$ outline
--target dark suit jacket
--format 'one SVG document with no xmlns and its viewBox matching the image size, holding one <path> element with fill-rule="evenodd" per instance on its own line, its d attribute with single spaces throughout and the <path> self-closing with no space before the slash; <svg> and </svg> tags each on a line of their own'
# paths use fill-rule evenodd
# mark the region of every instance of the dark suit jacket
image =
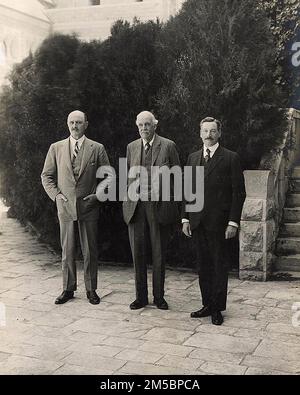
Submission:
<svg viewBox="0 0 300 395">
<path fill-rule="evenodd" d="M 244 178 L 239 159 L 238 154 L 220 146 L 219 146 L 209 163 L 205 166 L 204 189 L 204 206 L 202 212 L 195 212 L 187 213 L 185 209 L 186 201 L 183 205 L 182 218 L 189 219 L 192 231 L 201 223 L 209 230 L 214 231 L 223 231 L 227 226 L 229 221 L 233 221 L 239 224 L 244 201 L 246 196 Z M 193 187 L 195 190 L 196 176 L 195 170 L 196 166 L 200 166 L 203 155 L 203 149 L 191 154 L 188 159 L 187 166 L 193 166 L 193 175 L 192 179 Z"/>
<path fill-rule="evenodd" d="M 60 199 L 56 201 L 59 220 L 63 221 L 88 220 L 97 220 L 99 213 L 99 202 L 97 201 L 91 203 L 82 199 L 91 194 L 95 194 L 98 182 L 96 176 L 97 169 L 101 166 L 109 165 L 109 160 L 103 145 L 99 143 L 86 138 L 84 142 L 84 149 L 81 167 L 78 180 L 76 182 L 73 172 L 70 154 L 70 146 L 69 138 L 52 144 L 49 149 L 41 176 L 44 189 L 50 198 L 54 201 L 59 192 L 61 193 L 69 200 L 66 202 Z"/>
<path fill-rule="evenodd" d="M 180 166 L 180 162 L 175 143 L 171 140 L 160 136 L 156 134 L 155 137 L 152 148 L 152 166 L 160 166 L 158 167 L 166 166 L 170 168 L 173 166 Z M 158 222 L 164 225 L 175 223 L 180 219 L 180 213 L 178 205 L 178 202 L 170 201 L 161 201 L 160 198 L 157 204 L 157 218 Z M 127 147 L 127 163 L 128 169 L 134 166 L 141 166 L 141 157 L 143 146 L 142 138 L 140 138 L 130 143 Z M 123 201 L 123 211 L 124 221 L 129 224 L 135 212 L 138 202 L 129 200 L 127 195 L 127 201 Z M 128 187 L 135 179 L 128 178 Z M 159 181 L 161 190 L 161 177 Z M 172 196 L 172 185 L 171 187 L 171 198 Z"/>
</svg>

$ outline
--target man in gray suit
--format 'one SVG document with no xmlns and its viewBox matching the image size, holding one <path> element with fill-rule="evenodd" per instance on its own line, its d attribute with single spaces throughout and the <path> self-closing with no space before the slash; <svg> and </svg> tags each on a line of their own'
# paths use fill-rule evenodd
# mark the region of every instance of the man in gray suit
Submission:
<svg viewBox="0 0 300 395">
<path fill-rule="evenodd" d="M 129 236 L 135 271 L 136 300 L 129 306 L 133 310 L 140 309 L 148 304 L 147 271 L 147 262 L 150 254 L 153 270 L 153 288 L 154 304 L 160 309 L 168 310 L 168 305 L 164 298 L 165 264 L 165 254 L 168 237 L 170 233 L 170 225 L 178 221 L 179 217 L 178 204 L 174 201 L 162 201 L 160 191 L 158 201 L 153 201 L 153 194 L 155 188 L 151 173 L 153 166 L 170 168 L 174 166 L 181 166 L 175 143 L 155 133 L 158 123 L 153 114 L 147 111 L 143 111 L 137 117 L 136 122 L 141 138 L 130 143 L 127 147 L 127 164 L 129 172 L 128 181 L 128 191 L 138 178 L 139 199 L 131 199 L 129 195 L 123 203 L 123 209 L 124 219 L 128 226 Z M 140 177 L 135 178 L 130 176 L 130 169 L 142 166 L 150 180 Z"/>
<path fill-rule="evenodd" d="M 55 304 L 62 304 L 73 298 L 77 287 L 77 281 L 75 257 L 75 225 L 77 221 L 82 252 L 84 261 L 84 277 L 87 297 L 92 304 L 99 304 L 100 299 L 96 292 L 97 286 L 98 255 L 97 248 L 97 237 L 99 210 L 99 203 L 96 194 L 104 183 L 97 184 L 96 172 L 99 167 L 109 165 L 109 160 L 103 145 L 89 139 L 84 135 L 88 125 L 87 116 L 82 111 L 73 111 L 68 116 L 67 123 L 70 133 L 70 137 L 52 144 L 49 149 L 41 176 L 44 189 L 50 198 L 56 202 L 59 221 L 62 252 L 63 293 L 55 300 Z"/>
</svg>

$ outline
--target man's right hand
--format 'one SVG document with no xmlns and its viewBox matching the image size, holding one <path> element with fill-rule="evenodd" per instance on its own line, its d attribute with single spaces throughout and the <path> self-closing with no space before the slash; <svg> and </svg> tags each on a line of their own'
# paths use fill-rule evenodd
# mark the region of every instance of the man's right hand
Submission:
<svg viewBox="0 0 300 395">
<path fill-rule="evenodd" d="M 63 200 L 66 202 L 69 200 L 63 195 L 64 194 L 59 193 L 56 197 L 56 200 L 60 200 L 58 199 Z"/>
<path fill-rule="evenodd" d="M 190 238 L 192 237 L 192 233 L 191 231 L 190 224 L 189 222 L 185 222 L 184 224 L 183 222 L 182 231 L 185 235 L 186 236 Z"/>
</svg>

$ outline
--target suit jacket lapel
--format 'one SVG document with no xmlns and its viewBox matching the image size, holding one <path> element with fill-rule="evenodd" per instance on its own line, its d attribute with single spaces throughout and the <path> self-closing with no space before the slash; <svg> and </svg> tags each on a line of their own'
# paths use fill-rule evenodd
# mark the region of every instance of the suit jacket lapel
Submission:
<svg viewBox="0 0 300 395">
<path fill-rule="evenodd" d="M 66 166 L 70 173 L 73 181 L 75 182 L 75 178 L 73 172 L 71 161 L 70 144 L 70 140 L 71 139 L 67 138 L 64 143 L 63 150 L 63 155 L 66 165 Z"/>
<path fill-rule="evenodd" d="M 142 139 L 140 139 L 136 141 L 133 147 L 133 151 L 131 154 L 131 160 L 130 167 L 136 166 L 140 166 L 141 164 L 141 155 L 143 144 Z"/>
<path fill-rule="evenodd" d="M 86 138 L 85 139 L 82 145 L 81 149 L 83 149 L 83 154 L 82 159 L 81 166 L 78 178 L 82 175 L 86 167 L 93 152 L 93 142 L 90 140 Z"/>
<path fill-rule="evenodd" d="M 216 166 L 221 160 L 223 156 L 222 150 L 220 146 L 218 148 L 209 162 L 205 167 L 205 177 L 207 177 L 213 170 Z M 202 151 L 203 153 L 203 150 Z"/>
<path fill-rule="evenodd" d="M 153 166 L 159 154 L 161 147 L 161 140 L 159 136 L 157 135 L 155 135 L 155 136 L 152 149 L 152 166 Z"/>
</svg>

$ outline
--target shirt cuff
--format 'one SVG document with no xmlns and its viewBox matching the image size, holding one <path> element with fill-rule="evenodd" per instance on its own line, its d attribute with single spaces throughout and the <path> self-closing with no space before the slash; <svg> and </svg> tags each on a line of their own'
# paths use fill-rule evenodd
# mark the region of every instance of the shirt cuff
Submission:
<svg viewBox="0 0 300 395">
<path fill-rule="evenodd" d="M 185 218 L 182 219 L 182 224 L 187 223 L 189 223 L 189 220 Z"/>
<path fill-rule="evenodd" d="M 228 225 L 238 228 L 239 228 L 239 226 L 236 222 L 232 221 L 229 221 Z"/>
</svg>

